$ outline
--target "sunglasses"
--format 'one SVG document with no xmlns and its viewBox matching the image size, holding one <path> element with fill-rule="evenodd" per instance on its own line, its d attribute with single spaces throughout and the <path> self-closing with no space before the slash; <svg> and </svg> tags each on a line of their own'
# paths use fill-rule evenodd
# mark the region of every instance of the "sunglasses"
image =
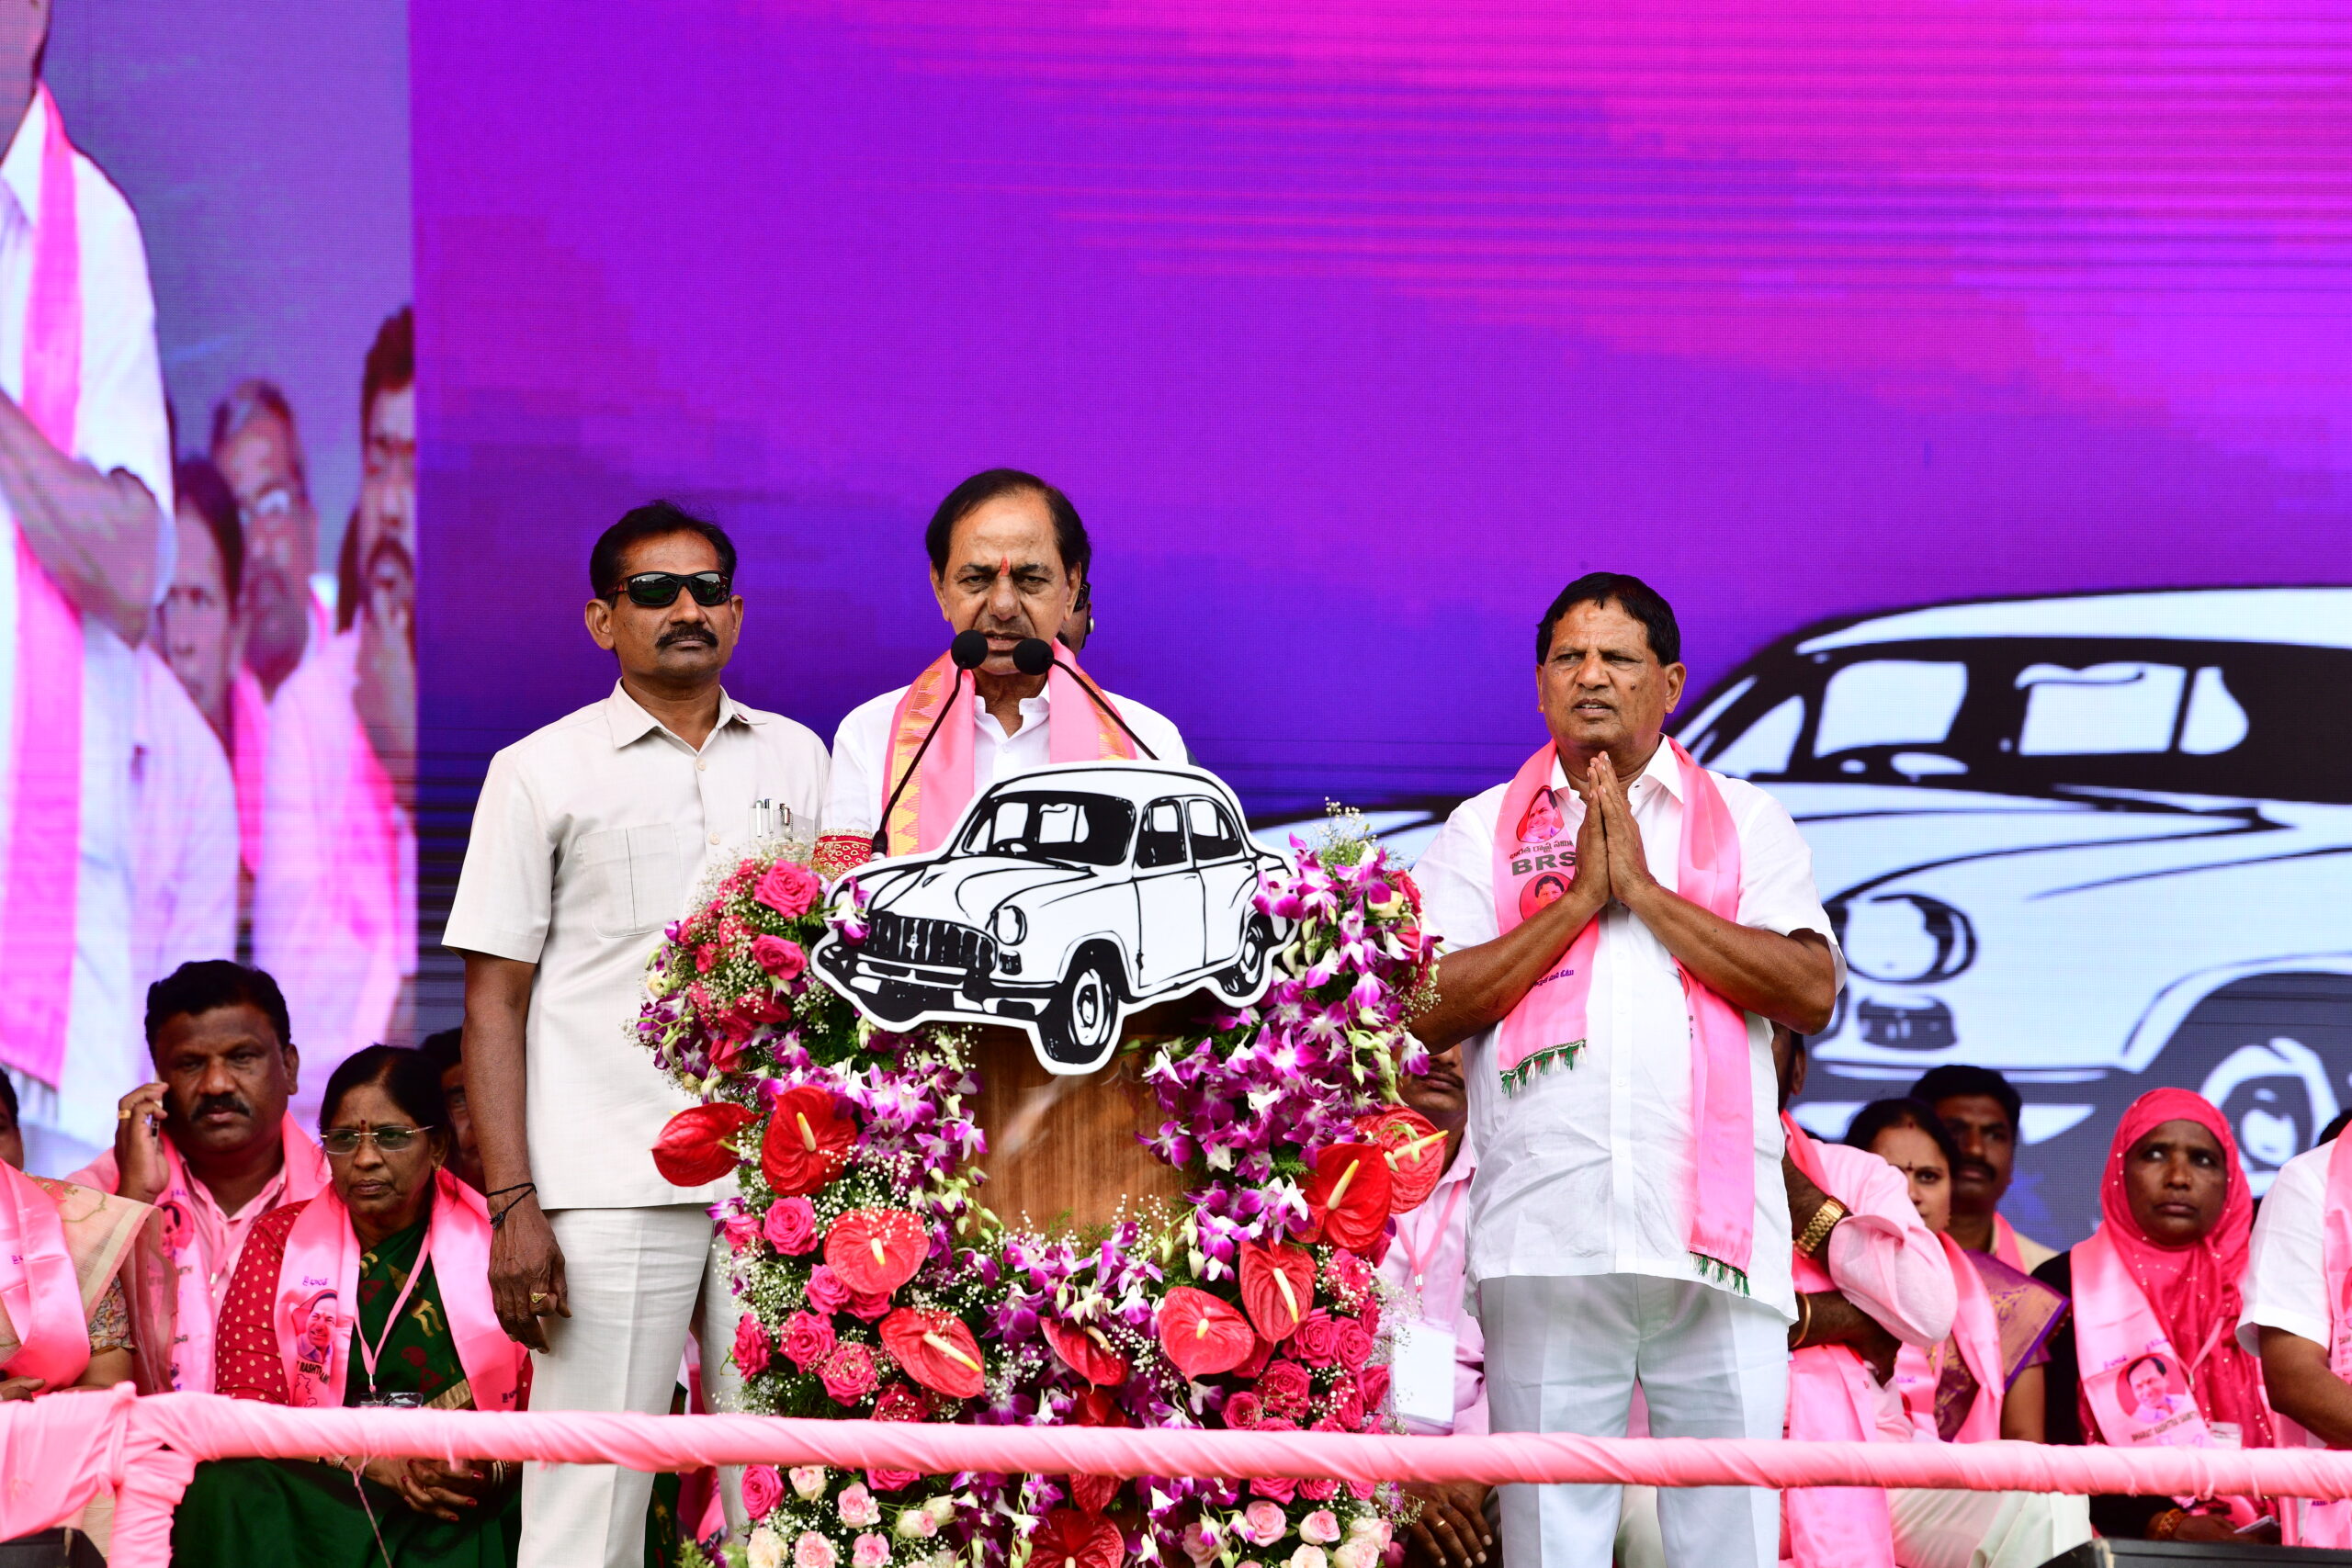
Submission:
<svg viewBox="0 0 2352 1568">
<path fill-rule="evenodd" d="M 371 1142 L 379 1152 L 394 1154 L 409 1149 L 430 1127 L 385 1126 L 369 1129 L 333 1128 L 320 1134 L 320 1145 L 330 1157 L 347 1158 L 356 1154 L 363 1141 Z"/>
<path fill-rule="evenodd" d="M 673 604 L 683 588 L 690 592 L 697 604 L 712 608 L 727 601 L 732 592 L 729 576 L 715 570 L 689 574 L 655 571 L 632 575 L 621 585 L 634 604 L 657 609 Z"/>
</svg>

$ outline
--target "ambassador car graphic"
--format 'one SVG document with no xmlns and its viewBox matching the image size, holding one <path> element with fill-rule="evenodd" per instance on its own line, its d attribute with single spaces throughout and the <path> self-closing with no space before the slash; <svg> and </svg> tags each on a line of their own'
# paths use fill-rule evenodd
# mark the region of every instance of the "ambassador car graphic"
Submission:
<svg viewBox="0 0 2352 1568">
<path fill-rule="evenodd" d="M 1813 1044 L 1812 1116 L 1839 1121 L 1853 1102 L 1898 1092 L 1928 1066 L 1961 1061 L 1999 1068 L 2026 1093 L 2025 1139 L 2040 1142 L 2162 1083 L 2199 1089 L 2229 1116 L 2256 1191 L 2337 1111 L 2352 1084 L 2352 587 L 2140 592 L 1946 604 L 1813 627 L 1769 647 L 1714 690 L 1679 731 L 1706 766 L 1765 786 L 1798 818 L 1852 974 L 1835 1021 Z"/>
<path fill-rule="evenodd" d="M 1123 1018 L 1145 1004 L 1204 987 L 1236 1006 L 1257 999 L 1268 985 L 1268 957 L 1284 932 L 1252 902 L 1261 872 L 1283 862 L 1248 839 L 1239 805 L 1222 781 L 1198 768 L 1134 762 L 1063 764 L 998 783 L 974 800 L 941 851 L 875 863 L 854 875 L 867 897 L 865 940 L 854 944 L 829 935 L 814 953 L 819 971 L 867 1017 L 892 1029 L 959 1019 L 1020 1024 L 1031 1031 L 1046 1066 L 1060 1074 L 1093 1071 L 1116 1049 Z"/>
</svg>

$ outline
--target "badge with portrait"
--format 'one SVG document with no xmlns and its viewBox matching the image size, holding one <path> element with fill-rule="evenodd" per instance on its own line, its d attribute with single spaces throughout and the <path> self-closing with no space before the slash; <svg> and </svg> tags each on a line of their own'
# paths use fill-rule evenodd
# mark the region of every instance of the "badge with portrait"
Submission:
<svg viewBox="0 0 2352 1568">
<path fill-rule="evenodd" d="M 2141 1342 L 2126 1354 L 2113 1358 L 2097 1371 L 2084 1370 L 2082 1385 L 2105 1439 L 2111 1447 L 2212 1447 L 2218 1445 L 2190 1391 L 2185 1363 L 2165 1337 L 2156 1336 Z"/>
</svg>

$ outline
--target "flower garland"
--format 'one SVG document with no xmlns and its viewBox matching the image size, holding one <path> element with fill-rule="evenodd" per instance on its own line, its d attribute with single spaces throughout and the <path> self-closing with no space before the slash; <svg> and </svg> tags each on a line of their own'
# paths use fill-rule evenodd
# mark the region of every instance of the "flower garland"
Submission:
<svg viewBox="0 0 2352 1568">
<path fill-rule="evenodd" d="M 846 942 L 864 940 L 863 897 L 852 877 L 829 900 L 799 846 L 766 846 L 720 878 L 651 958 L 638 1038 L 698 1104 L 673 1118 L 653 1151 L 665 1178 L 684 1186 L 736 1176 L 739 1195 L 717 1206 L 744 1309 L 732 1352 L 752 1413 L 871 1419 L 1357 1431 L 1384 1427 L 1388 1376 L 1376 1265 L 1392 1216 L 1425 1198 L 1443 1168 L 1442 1135 L 1396 1101 L 1396 1074 L 1422 1070 L 1423 1051 L 1402 1023 L 1427 969 L 1417 891 L 1355 817 L 1341 817 L 1319 844 L 1261 882 L 1257 907 L 1295 923 L 1261 1002 L 1216 1015 L 1211 1033 L 1152 1045 L 1143 1073 L 1163 1117 L 1148 1145 L 1193 1179 L 1184 1202 L 1157 1204 L 1085 1236 L 1035 1235 L 1006 1225 L 977 1201 L 986 1139 L 967 1109 L 979 1088 L 964 1029 L 877 1032 L 808 972 L 807 953 L 831 922 Z M 743 1475 L 750 1533 L 719 1550 L 729 1568 L 949 1568 L 957 1561 L 1092 1568 L 1182 1557 L 1201 1567 L 1370 1568 L 1388 1549 L 1401 1502 L 1330 1481 L 918 1474 L 752 1465 Z"/>
</svg>

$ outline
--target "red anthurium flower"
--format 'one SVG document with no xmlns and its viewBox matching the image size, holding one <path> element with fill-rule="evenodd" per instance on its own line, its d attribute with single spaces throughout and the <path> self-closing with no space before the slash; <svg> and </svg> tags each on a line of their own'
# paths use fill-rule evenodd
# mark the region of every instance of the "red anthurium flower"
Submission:
<svg viewBox="0 0 2352 1568">
<path fill-rule="evenodd" d="M 1134 1426 L 1133 1419 L 1111 1393 L 1096 1386 L 1080 1391 L 1073 1402 L 1069 1419 L 1071 1426 L 1125 1427 Z M 1101 1514 L 1114 1495 L 1121 1483 L 1118 1477 L 1090 1474 L 1071 1474 L 1066 1478 L 1074 1502 L 1088 1515 Z"/>
<path fill-rule="evenodd" d="M 776 1098 L 762 1144 L 761 1162 L 763 1178 L 777 1196 L 803 1196 L 816 1193 L 844 1168 L 855 1136 L 854 1123 L 836 1112 L 831 1093 L 805 1084 L 786 1090 Z"/>
<path fill-rule="evenodd" d="M 1114 1387 L 1125 1382 L 1130 1371 L 1127 1362 L 1110 1348 L 1100 1330 L 1047 1320 L 1042 1327 L 1055 1352 L 1069 1368 L 1091 1383 Z"/>
<path fill-rule="evenodd" d="M 674 1115 L 664 1126 L 651 1150 L 655 1165 L 665 1180 L 681 1187 L 701 1186 L 730 1174 L 739 1157 L 725 1143 L 756 1120 L 754 1111 L 736 1104 L 720 1102 L 694 1106 Z"/>
<path fill-rule="evenodd" d="M 1320 1240 L 1362 1252 L 1384 1234 L 1390 1211 L 1391 1179 L 1385 1149 L 1372 1144 L 1348 1143 L 1330 1145 L 1316 1156 L 1314 1175 L 1304 1192 Z"/>
<path fill-rule="evenodd" d="M 1238 1273 L 1242 1304 L 1256 1330 L 1265 1340 L 1277 1343 L 1291 1336 L 1306 1314 L 1313 1301 L 1316 1267 L 1313 1256 L 1305 1247 L 1283 1244 L 1271 1246 L 1245 1242 L 1240 1252 Z"/>
<path fill-rule="evenodd" d="M 1222 1300 L 1194 1287 L 1172 1288 L 1163 1300 L 1159 1315 L 1159 1334 L 1163 1349 L 1171 1363 L 1190 1380 L 1231 1370 L 1248 1358 L 1258 1342 L 1257 1335 L 1242 1314 Z"/>
<path fill-rule="evenodd" d="M 1432 1192 L 1445 1168 L 1446 1135 L 1418 1112 L 1399 1105 L 1360 1119 L 1355 1127 L 1360 1139 L 1385 1148 L 1391 1179 L 1390 1205 L 1393 1213 L 1402 1213 L 1419 1206 Z"/>
<path fill-rule="evenodd" d="M 907 1210 L 867 1208 L 847 1212 L 833 1222 L 825 1236 L 824 1259 L 854 1293 L 885 1298 L 915 1275 L 929 1250 L 929 1231 L 916 1215 Z"/>
<path fill-rule="evenodd" d="M 879 1332 L 884 1347 L 915 1382 L 954 1398 L 972 1398 L 981 1393 L 985 1380 L 981 1354 L 970 1329 L 959 1319 L 946 1313 L 899 1308 L 880 1322 Z"/>
<path fill-rule="evenodd" d="M 1048 1512 L 1031 1538 L 1031 1562 L 1035 1568 L 1121 1568 L 1125 1555 L 1124 1540 L 1117 1527 L 1107 1519 L 1075 1509 L 1062 1508 Z"/>
</svg>

